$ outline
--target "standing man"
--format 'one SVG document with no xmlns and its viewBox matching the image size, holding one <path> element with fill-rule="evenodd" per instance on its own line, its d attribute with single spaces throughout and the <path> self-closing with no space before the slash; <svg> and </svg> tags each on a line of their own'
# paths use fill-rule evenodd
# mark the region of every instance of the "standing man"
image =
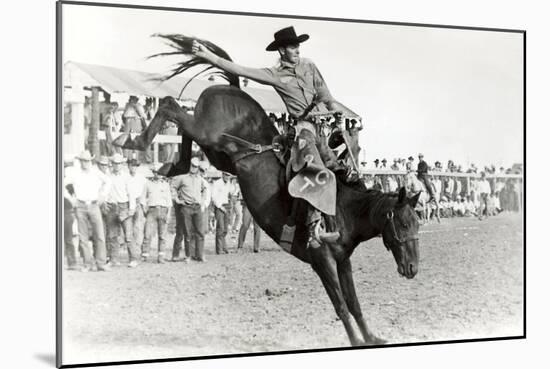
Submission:
<svg viewBox="0 0 550 369">
<path fill-rule="evenodd" d="M 107 180 L 108 184 L 110 183 L 110 161 L 108 157 L 104 155 L 99 157 L 96 163 L 98 170 L 104 175 Z M 100 208 L 103 222 L 104 240 L 107 241 L 107 232 L 106 228 L 107 222 L 106 215 L 106 207 L 104 204 Z M 111 252 L 109 243 L 106 242 L 106 250 L 107 260 L 109 263 L 111 256 Z"/>
<path fill-rule="evenodd" d="M 270 68 L 248 68 L 219 57 L 198 42 L 194 42 L 192 52 L 198 57 L 227 72 L 253 80 L 259 83 L 272 86 L 280 96 L 285 104 L 288 112 L 296 122 L 296 138 L 299 143 L 299 154 L 308 159 L 307 167 L 314 173 L 322 173 L 332 180 L 335 175 L 327 169 L 334 170 L 338 168 L 328 168 L 324 165 L 332 160 L 326 150 L 318 151 L 321 147 L 315 120 L 308 116 L 309 113 L 322 111 L 319 106 L 324 105 L 329 111 L 338 111 L 349 117 L 359 117 L 355 113 L 333 98 L 320 72 L 312 61 L 304 58 L 300 58 L 300 44 L 310 38 L 307 34 L 297 35 L 293 27 L 288 27 L 277 31 L 274 35 L 274 40 L 267 46 L 266 51 L 278 51 L 280 58 L 280 62 L 277 66 Z M 338 232 L 324 233 L 318 240 L 315 236 L 315 230 L 321 219 L 321 211 L 312 204 L 322 205 L 320 200 L 312 196 L 308 200 L 309 205 L 306 222 L 309 231 L 309 235 L 307 247 L 316 248 L 320 246 L 320 239 L 334 240 L 339 237 Z M 329 186 L 323 184 L 320 190 L 330 196 L 336 180 L 333 180 Z M 335 204 L 331 202 L 322 208 L 331 209 Z"/>
<path fill-rule="evenodd" d="M 488 206 L 489 195 L 491 194 L 491 189 L 489 181 L 486 178 L 485 172 L 481 172 L 481 178 L 478 183 L 478 187 L 480 203 L 478 212 L 479 220 L 482 220 L 484 214 L 487 219 L 489 215 Z"/>
<path fill-rule="evenodd" d="M 128 180 L 129 196 L 132 198 L 136 205 L 135 211 L 132 217 L 134 242 L 137 249 L 140 250 L 144 239 L 145 215 L 144 208 L 145 204 L 144 195 L 146 179 L 139 171 L 140 163 L 138 159 L 130 159 L 128 162 L 129 175 Z"/>
<path fill-rule="evenodd" d="M 183 215 L 186 231 L 185 236 L 186 240 L 185 245 L 185 252 L 186 256 L 185 261 L 188 261 L 191 254 L 191 242 L 194 241 L 195 257 L 197 261 L 205 261 L 203 254 L 204 246 L 204 236 L 205 232 L 204 228 L 203 217 L 208 206 L 208 202 L 210 197 L 208 184 L 204 178 L 199 174 L 199 159 L 195 157 L 191 159 L 190 173 L 174 177 L 170 185 L 171 189 L 172 200 L 176 203 L 182 206 Z"/>
<path fill-rule="evenodd" d="M 74 189 L 72 184 L 63 187 L 64 203 L 64 210 L 63 214 L 64 226 L 64 253 L 67 263 L 68 270 L 84 270 L 78 267 L 77 262 L 75 249 L 73 241 L 73 226 L 75 218 L 74 211 L 76 205 L 76 201 L 74 201 Z M 68 176 L 70 179 L 70 174 L 72 167 L 72 162 L 68 161 L 64 161 L 64 180 L 66 184 Z"/>
<path fill-rule="evenodd" d="M 94 270 L 106 271 L 111 270 L 106 263 L 106 253 L 104 233 L 104 226 L 100 210 L 101 205 L 105 199 L 106 194 L 108 190 L 108 181 L 105 175 L 98 171 L 92 169 L 92 160 L 93 158 L 87 149 L 77 157 L 80 161 L 81 171 L 75 172 L 72 178 L 67 178 L 66 187 L 72 184 L 73 196 L 69 192 L 65 195 L 71 203 L 75 204 L 79 235 L 79 249 L 83 256 L 84 262 L 84 266 L 83 271 Z M 92 237 L 93 243 L 93 257 L 88 245 L 90 237 Z"/>
<path fill-rule="evenodd" d="M 172 203 L 170 186 L 166 178 L 162 176 L 157 172 L 161 165 L 160 162 L 152 171 L 154 176 L 148 180 L 145 185 L 143 200 L 144 207 L 147 215 L 146 218 L 145 237 L 142 248 L 142 260 L 146 262 L 149 255 L 150 243 L 156 229 L 158 237 L 158 252 L 157 261 L 161 264 L 165 263 L 165 252 L 168 220 Z"/>
<path fill-rule="evenodd" d="M 429 202 L 430 201 L 435 200 L 435 196 L 434 195 L 432 186 L 429 178 L 428 171 L 428 167 L 427 163 L 423 160 L 424 157 L 422 153 L 418 153 L 419 162 L 417 168 L 417 173 L 418 179 L 424 183 L 427 191 L 430 196 Z"/>
<path fill-rule="evenodd" d="M 216 239 L 215 243 L 216 247 L 216 254 L 226 254 L 228 253 L 226 241 L 226 237 L 229 230 L 231 206 L 229 199 L 230 188 L 231 186 L 229 173 L 222 172 L 222 178 L 214 181 L 211 188 L 212 202 L 214 206 L 216 225 Z"/>
<path fill-rule="evenodd" d="M 122 171 L 123 163 L 127 160 L 119 154 L 115 154 L 111 159 L 112 165 L 112 173 L 111 177 L 110 190 L 108 194 L 106 207 L 107 229 L 107 236 L 109 245 L 111 252 L 111 265 L 116 266 L 120 265 L 119 258 L 119 254 L 120 246 L 118 241 L 121 227 L 124 233 L 124 237 L 130 260 L 128 267 L 133 268 L 138 267 L 139 251 L 135 246 L 133 234 L 133 219 L 136 209 L 136 200 L 131 194 L 131 190 L 129 184 L 129 175 Z"/>
<path fill-rule="evenodd" d="M 139 102 L 138 97 L 133 95 L 129 97 L 128 103 L 126 103 L 122 117 L 124 123 L 123 132 L 127 134 L 134 133 L 141 133 L 147 126 L 147 122 L 146 117 L 143 106 Z M 147 159 L 150 155 L 150 149 L 148 146 L 142 155 Z M 133 151 L 129 150 L 125 150 L 124 154 L 126 157 L 130 157 Z"/>
<path fill-rule="evenodd" d="M 242 206 L 242 210 L 243 218 L 239 233 L 238 240 L 238 244 L 237 249 L 242 250 L 246 238 L 246 234 L 249 228 L 251 223 L 253 223 L 253 229 L 254 233 L 253 240 L 253 250 L 255 253 L 259 253 L 260 239 L 261 229 L 257 223 L 253 218 L 244 201 L 245 200 L 241 200 Z"/>
</svg>

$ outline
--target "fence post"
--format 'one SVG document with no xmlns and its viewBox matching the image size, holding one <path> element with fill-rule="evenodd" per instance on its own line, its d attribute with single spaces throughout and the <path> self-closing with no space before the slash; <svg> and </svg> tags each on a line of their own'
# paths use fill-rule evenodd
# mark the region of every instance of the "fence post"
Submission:
<svg viewBox="0 0 550 369">
<path fill-rule="evenodd" d="M 153 161 L 155 164 L 159 162 L 158 158 L 159 156 L 159 151 L 158 153 L 159 148 L 158 146 L 158 142 L 154 142 L 153 145 Z"/>
</svg>

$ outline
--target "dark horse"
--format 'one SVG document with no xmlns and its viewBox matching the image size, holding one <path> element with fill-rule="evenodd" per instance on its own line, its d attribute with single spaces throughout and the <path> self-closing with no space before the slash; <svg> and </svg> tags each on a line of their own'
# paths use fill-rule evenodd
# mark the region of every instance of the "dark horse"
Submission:
<svg viewBox="0 0 550 369">
<path fill-rule="evenodd" d="M 291 211 L 293 200 L 287 190 L 285 168 L 270 148 L 273 139 L 278 133 L 260 105 L 238 87 L 238 79 L 228 74 L 231 84 L 213 86 L 206 89 L 200 96 L 195 107 L 194 116 L 186 113 L 172 97 L 162 98 L 158 110 L 148 129 L 134 140 L 128 136 L 122 147 L 141 150 L 149 144 L 167 119 L 177 123 L 182 140 L 181 160 L 171 168 L 170 176 L 188 172 L 191 146 L 191 140 L 197 142 L 213 165 L 220 170 L 228 172 L 237 176 L 245 202 L 251 213 L 260 226 L 275 242 L 280 243 L 281 233 Z M 367 190 L 360 184 L 349 186 L 338 180 L 337 193 L 337 209 L 332 221 L 340 233 L 340 237 L 336 243 L 324 243 L 318 248 L 306 248 L 308 232 L 304 223 L 306 208 L 303 203 L 297 207 L 295 236 L 290 253 L 304 262 L 309 263 L 320 278 L 339 318 L 343 323 L 352 345 L 373 345 L 386 343 L 371 332 L 363 317 L 354 287 L 350 258 L 355 248 L 362 242 L 381 235 L 386 248 L 391 251 L 396 261 L 399 274 L 412 279 L 418 271 L 418 220 L 414 210 L 418 197 L 407 198 L 404 187 L 396 194 L 385 194 L 376 190 Z M 350 314 L 354 317 L 361 333 L 362 340 L 352 325 Z M 262 149 L 255 150 L 244 142 L 258 144 Z"/>
</svg>

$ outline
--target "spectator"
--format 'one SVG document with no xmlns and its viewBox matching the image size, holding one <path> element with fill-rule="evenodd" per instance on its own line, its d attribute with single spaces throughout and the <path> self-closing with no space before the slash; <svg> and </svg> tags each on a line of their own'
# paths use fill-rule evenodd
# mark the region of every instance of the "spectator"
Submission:
<svg viewBox="0 0 550 369">
<path fill-rule="evenodd" d="M 79 249 L 83 256 L 85 266 L 82 271 L 96 270 L 105 271 L 111 270 L 106 263 L 106 253 L 104 233 L 104 226 L 100 210 L 100 206 L 104 200 L 108 189 L 108 182 L 106 176 L 98 171 L 92 170 L 92 157 L 89 151 L 86 150 L 77 157 L 80 160 L 81 170 L 77 172 L 66 180 L 66 189 L 68 193 L 71 184 L 75 195 L 69 195 L 69 201 L 76 206 L 76 216 L 78 224 L 79 238 Z M 88 246 L 88 242 L 91 236 L 93 242 L 93 256 Z"/>
<path fill-rule="evenodd" d="M 476 216 L 476 207 L 469 194 L 466 197 L 465 212 L 465 216 Z"/>
<path fill-rule="evenodd" d="M 442 186 L 442 182 L 440 177 L 439 176 L 435 176 L 432 182 L 434 189 L 434 195 L 437 201 L 439 201 L 441 197 Z"/>
<path fill-rule="evenodd" d="M 73 239 L 74 211 L 76 204 L 74 200 L 74 190 L 73 185 L 68 185 L 63 188 L 64 196 L 64 210 L 63 214 L 64 224 L 64 252 L 67 262 L 67 266 L 68 270 L 82 270 L 77 264 L 76 254 Z M 72 162 L 68 161 L 64 161 L 64 165 L 65 181 L 70 174 L 67 173 L 69 167 L 72 167 Z"/>
<path fill-rule="evenodd" d="M 464 199 L 459 195 L 457 195 L 457 199 L 455 203 L 454 202 L 453 211 L 455 216 L 458 216 L 463 217 L 465 214 L 465 206 Z"/>
<path fill-rule="evenodd" d="M 381 162 L 381 166 L 380 169 L 387 169 L 387 161 L 384 157 Z"/>
<path fill-rule="evenodd" d="M 386 187 L 388 192 L 397 192 L 398 187 L 398 183 L 394 176 L 393 175 L 389 175 L 387 176 L 386 177 Z"/>
<path fill-rule="evenodd" d="M 110 188 L 105 209 L 107 221 L 107 233 L 108 241 L 111 252 L 110 264 L 113 266 L 119 266 L 119 251 L 120 246 L 118 240 L 120 236 L 120 229 L 122 228 L 124 235 L 125 244 L 129 255 L 129 262 L 128 267 L 133 268 L 137 267 L 139 263 L 139 251 L 136 246 L 133 233 L 133 217 L 136 211 L 136 200 L 132 195 L 129 175 L 122 171 L 122 164 L 127 160 L 119 154 L 115 154 L 111 159 L 112 169 Z"/>
<path fill-rule="evenodd" d="M 253 218 L 244 201 L 245 200 L 241 200 L 242 206 L 243 221 L 239 232 L 237 250 L 242 250 L 246 238 L 246 234 L 249 228 L 251 223 L 253 223 L 253 230 L 254 234 L 253 239 L 253 252 L 258 254 L 260 245 L 260 238 L 261 230 L 258 224 Z"/>
<path fill-rule="evenodd" d="M 146 182 L 144 192 L 143 201 L 146 214 L 145 238 L 142 247 L 142 260 L 147 261 L 149 257 L 150 244 L 156 230 L 158 237 L 158 249 L 157 260 L 159 264 L 165 264 L 165 250 L 167 239 L 167 229 L 168 219 L 172 202 L 170 186 L 166 178 L 158 173 L 161 163 L 152 169 L 153 176 Z"/>
<path fill-rule="evenodd" d="M 231 205 L 229 201 L 229 194 L 231 187 L 229 174 L 225 172 L 222 173 L 222 178 L 214 181 L 211 188 L 212 200 L 215 209 L 216 227 L 216 254 L 228 253 L 227 246 L 225 238 L 228 232 L 230 220 Z"/>
<path fill-rule="evenodd" d="M 430 196 L 430 197 L 429 201 L 436 199 L 435 198 L 432 187 L 429 177 L 428 172 L 428 167 L 427 163 L 423 160 L 424 157 L 422 153 L 418 154 L 419 161 L 417 169 L 417 173 L 418 179 L 424 183 L 427 191 Z"/>
<path fill-rule="evenodd" d="M 101 173 L 105 175 L 107 182 L 110 182 L 110 159 L 106 156 L 100 156 L 96 164 L 98 169 Z M 103 226 L 104 236 L 104 240 L 107 241 L 107 233 L 106 228 L 107 220 L 105 211 L 106 207 L 100 207 L 104 228 Z M 107 261 L 110 261 L 111 255 L 110 244 L 106 241 L 106 249 Z"/>
<path fill-rule="evenodd" d="M 491 193 L 490 183 L 487 181 L 485 172 L 481 172 L 481 178 L 479 182 L 479 191 L 480 205 L 478 213 L 480 221 L 485 214 L 486 219 L 489 215 L 488 208 L 488 198 Z"/>
<path fill-rule="evenodd" d="M 122 115 L 124 123 L 123 131 L 126 133 L 135 133 L 139 134 L 147 127 L 147 123 L 146 116 L 144 110 L 137 97 L 132 95 L 127 103 L 124 109 L 123 115 Z M 152 162 L 151 152 L 150 148 L 148 148 L 139 154 L 143 162 Z M 129 158 L 132 154 L 132 150 L 125 150 L 125 156 Z"/>
<path fill-rule="evenodd" d="M 133 234 L 135 246 L 138 250 L 141 250 L 144 236 L 145 218 L 145 210 L 144 212 L 145 203 L 144 194 L 146 181 L 145 177 L 139 172 L 140 163 L 138 159 L 130 159 L 128 162 L 129 173 L 128 182 L 128 187 L 130 192 L 130 196 L 134 199 L 136 206 L 134 214 L 132 217 L 133 229 Z"/>
<path fill-rule="evenodd" d="M 390 168 L 390 169 L 396 171 L 400 170 L 399 164 L 398 163 L 398 159 L 396 158 L 393 159 L 393 163 Z"/>
<path fill-rule="evenodd" d="M 230 183 L 231 183 L 229 195 L 229 199 L 231 207 L 230 226 L 231 231 L 235 232 L 239 231 L 242 220 L 242 212 L 240 187 L 236 177 L 232 177 Z"/>
<path fill-rule="evenodd" d="M 119 118 L 115 113 L 118 108 L 118 103 L 117 102 L 106 104 L 105 110 L 102 121 L 99 129 L 105 133 L 105 140 L 100 140 L 100 154 L 110 156 L 116 153 L 122 153 L 121 148 L 117 147 L 112 144 L 112 140 L 117 137 L 122 127 L 122 123 Z"/>
<path fill-rule="evenodd" d="M 176 149 L 179 144 L 173 143 L 164 143 L 159 145 L 159 150 L 162 154 L 160 161 L 166 163 L 171 163 L 176 161 Z M 174 122 L 167 120 L 160 134 L 167 135 L 177 136 L 178 132 L 177 126 Z"/>
<path fill-rule="evenodd" d="M 203 262 L 205 259 L 203 254 L 204 250 L 204 236 L 205 232 L 203 219 L 210 199 L 210 193 L 209 186 L 205 179 L 199 174 L 199 159 L 195 157 L 191 159 L 190 173 L 174 177 L 171 184 L 171 189 L 172 199 L 177 203 L 182 205 L 186 232 L 186 237 L 187 241 L 184 245 L 191 247 L 192 240 L 194 242 L 195 260 Z M 186 256 L 185 261 L 188 261 L 190 256 L 190 250 L 186 249 Z"/>
<path fill-rule="evenodd" d="M 376 169 L 378 169 L 378 168 L 380 161 L 378 158 L 376 159 L 375 159 L 373 163 L 374 163 Z"/>
</svg>

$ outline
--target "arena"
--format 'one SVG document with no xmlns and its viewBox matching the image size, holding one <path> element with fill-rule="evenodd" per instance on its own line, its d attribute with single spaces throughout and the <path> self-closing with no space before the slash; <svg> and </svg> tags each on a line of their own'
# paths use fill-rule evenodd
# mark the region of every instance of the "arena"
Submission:
<svg viewBox="0 0 550 369">
<path fill-rule="evenodd" d="M 109 273 L 63 272 L 63 329 L 65 334 L 64 361 L 70 363 L 135 360 L 311 349 L 349 346 L 349 342 L 320 281 L 310 267 L 284 252 L 267 237 L 262 237 L 260 253 L 252 253 L 250 243 L 246 244 L 245 251 L 236 253 L 234 240 L 229 242 L 230 254 L 214 255 L 213 235 L 208 235 L 205 249 L 208 263 L 143 263 L 137 269 L 115 268 Z M 474 217 L 445 219 L 420 227 L 420 271 L 413 280 L 399 277 L 393 257 L 385 249 L 380 239 L 371 240 L 359 246 L 352 257 L 358 296 L 365 316 L 372 329 L 391 344 L 523 335 L 523 273 L 524 257 L 522 216 L 517 213 L 505 212 L 482 221 Z"/>
</svg>

